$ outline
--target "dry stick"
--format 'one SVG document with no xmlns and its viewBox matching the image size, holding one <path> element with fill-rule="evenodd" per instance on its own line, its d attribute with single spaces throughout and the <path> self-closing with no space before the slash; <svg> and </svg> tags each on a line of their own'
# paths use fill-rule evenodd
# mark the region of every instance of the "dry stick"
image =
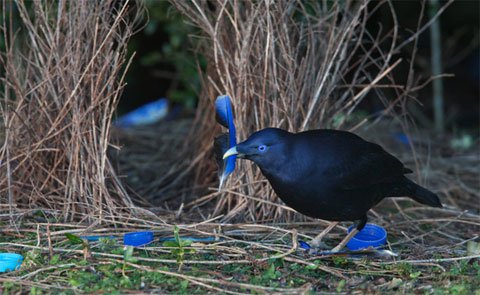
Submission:
<svg viewBox="0 0 480 295">
<path fill-rule="evenodd" d="M 68 290 L 72 290 L 72 287 L 65 287 L 57 285 L 52 285 L 35 282 L 33 282 L 29 280 L 27 281 L 17 279 L 19 278 L 11 277 L 0 277 L 0 282 L 7 282 L 34 287 L 40 287 L 48 290 L 53 288 L 54 289 Z"/>
<path fill-rule="evenodd" d="M 327 78 L 331 68 L 336 61 L 336 57 L 339 53 L 341 47 L 338 45 L 334 52 L 332 57 L 330 57 L 330 61 L 325 71 L 322 79 L 320 84 L 317 88 L 312 101 L 309 105 L 309 108 L 301 126 L 301 130 L 304 130 L 312 114 L 315 105 L 320 97 L 320 93 Z M 357 20 L 357 18 L 353 19 L 345 30 L 341 37 L 340 36 L 339 44 L 343 43 L 348 31 L 353 27 Z M 366 7 L 366 3 L 365 2 L 359 10 L 359 11 Z"/>
<path fill-rule="evenodd" d="M 424 218 L 422 219 L 415 219 L 414 222 L 417 223 L 428 223 L 439 222 L 458 223 L 463 223 L 478 226 L 480 226 L 480 222 L 476 222 L 473 220 L 463 220 L 455 218 L 456 219 L 446 218 Z M 397 223 L 394 224 L 398 225 L 409 224 L 412 222 L 410 221 L 401 221 Z M 457 216 L 460 217 L 461 215 Z"/>
<path fill-rule="evenodd" d="M 18 278 L 22 280 L 28 279 L 38 274 L 39 273 L 50 270 L 55 269 L 67 268 L 74 267 L 79 267 L 77 264 L 73 263 L 67 263 L 69 264 L 64 264 L 51 266 L 43 268 L 40 268 L 34 271 L 28 273 Z M 90 267 L 88 266 L 83 266 L 86 267 Z"/>
<path fill-rule="evenodd" d="M 394 69 L 402 60 L 403 59 L 398 59 L 393 65 L 389 67 L 375 78 L 368 86 L 364 88 L 356 95 L 350 100 L 348 102 L 345 106 L 346 107 L 350 106 L 352 104 L 362 96 L 366 94 L 367 92 L 371 90 L 372 86 L 374 85 L 382 79 Z"/>
<path fill-rule="evenodd" d="M 436 229 L 433 231 L 423 232 L 422 234 L 414 236 L 415 237 L 408 237 L 407 235 L 407 241 L 412 241 L 419 238 L 423 238 L 424 237 L 432 234 L 442 228 L 444 228 L 453 222 L 458 219 L 448 219 L 446 223 L 440 226 Z M 395 243 L 394 243 L 391 245 L 399 244 L 403 242 L 403 243 L 406 241 L 400 241 Z M 458 218 L 462 216 L 463 214 L 464 213 L 460 213 L 457 217 Z M 420 231 L 421 231 L 419 227 L 416 224 L 415 227 Z M 412 221 L 408 222 L 405 223 L 411 224 L 414 222 Z M 406 235 L 402 230 L 402 234 L 406 236 Z"/>
<path fill-rule="evenodd" d="M 454 0 L 450 0 L 438 10 L 437 14 L 433 17 L 419 30 L 398 46 L 396 47 L 394 52 L 397 53 L 405 46 L 410 43 L 431 26 L 433 22 L 435 22 L 440 15 L 454 2 Z"/>
<path fill-rule="evenodd" d="M 446 258 L 434 259 L 413 260 L 400 260 L 389 262 L 380 262 L 377 264 L 384 265 L 390 264 L 405 263 L 410 263 L 414 264 L 425 263 L 434 263 L 447 262 L 465 260 L 474 259 L 478 259 L 480 258 L 480 254 L 476 254 L 476 255 L 465 256 L 457 257 Z"/>
<path fill-rule="evenodd" d="M 46 228 L 47 230 L 47 240 L 49 251 L 49 258 L 51 259 L 53 256 L 53 248 L 51 240 L 50 225 L 48 224 Z"/>
<path fill-rule="evenodd" d="M 287 206 L 281 204 L 258 198 L 241 193 L 226 189 L 223 190 L 226 191 L 234 195 L 238 195 L 248 199 L 251 199 L 261 203 L 265 203 L 273 206 L 281 208 L 287 211 L 297 212 L 295 210 Z"/>
</svg>

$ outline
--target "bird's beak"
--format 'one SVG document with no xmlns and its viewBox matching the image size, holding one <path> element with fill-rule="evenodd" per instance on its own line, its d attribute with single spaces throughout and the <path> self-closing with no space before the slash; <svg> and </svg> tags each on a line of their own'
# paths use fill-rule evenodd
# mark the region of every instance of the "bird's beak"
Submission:
<svg viewBox="0 0 480 295">
<path fill-rule="evenodd" d="M 237 146 L 233 147 L 226 151 L 223 156 L 223 159 L 225 159 L 233 155 L 238 155 L 237 147 L 235 147 Z"/>
</svg>

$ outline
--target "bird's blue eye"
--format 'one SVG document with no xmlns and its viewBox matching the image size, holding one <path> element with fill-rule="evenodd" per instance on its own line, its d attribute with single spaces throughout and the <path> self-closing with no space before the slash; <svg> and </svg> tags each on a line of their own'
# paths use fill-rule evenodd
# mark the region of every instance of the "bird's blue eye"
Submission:
<svg viewBox="0 0 480 295">
<path fill-rule="evenodd" d="M 264 145 L 260 145 L 259 147 L 258 145 L 258 150 L 261 152 L 263 152 L 268 148 Z"/>
</svg>

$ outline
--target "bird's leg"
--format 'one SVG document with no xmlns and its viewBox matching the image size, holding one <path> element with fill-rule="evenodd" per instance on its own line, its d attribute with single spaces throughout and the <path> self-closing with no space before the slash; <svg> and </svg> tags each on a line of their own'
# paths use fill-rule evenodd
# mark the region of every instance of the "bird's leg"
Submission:
<svg viewBox="0 0 480 295">
<path fill-rule="evenodd" d="M 331 222 L 327 227 L 326 229 L 325 229 L 314 238 L 310 243 L 311 246 L 315 248 L 319 248 L 320 247 L 322 238 L 331 231 L 334 227 L 338 225 L 340 223 L 337 221 L 333 222 Z"/>
<path fill-rule="evenodd" d="M 340 242 L 336 247 L 331 250 L 333 252 L 338 252 L 343 249 L 348 242 L 360 231 L 364 228 L 367 222 L 367 218 L 366 216 L 359 220 L 359 221 L 355 228 Z"/>
<path fill-rule="evenodd" d="M 338 252 L 344 248 L 345 246 L 359 231 L 357 228 L 355 228 L 334 248 L 330 251 L 333 252 Z"/>
</svg>

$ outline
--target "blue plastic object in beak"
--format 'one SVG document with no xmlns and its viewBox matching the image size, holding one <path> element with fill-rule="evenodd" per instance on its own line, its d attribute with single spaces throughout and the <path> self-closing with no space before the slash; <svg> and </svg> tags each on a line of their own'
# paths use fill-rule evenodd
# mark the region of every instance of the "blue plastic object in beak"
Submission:
<svg viewBox="0 0 480 295">
<path fill-rule="evenodd" d="M 228 129 L 228 146 L 224 148 L 227 150 L 235 146 L 236 146 L 236 131 L 233 118 L 233 113 L 232 106 L 229 95 L 218 96 L 215 102 L 216 114 L 216 118 L 217 122 Z M 234 171 L 235 167 L 236 155 L 233 155 L 224 160 L 223 171 L 220 177 L 220 187 L 222 186 L 225 179 L 229 175 Z"/>
</svg>

